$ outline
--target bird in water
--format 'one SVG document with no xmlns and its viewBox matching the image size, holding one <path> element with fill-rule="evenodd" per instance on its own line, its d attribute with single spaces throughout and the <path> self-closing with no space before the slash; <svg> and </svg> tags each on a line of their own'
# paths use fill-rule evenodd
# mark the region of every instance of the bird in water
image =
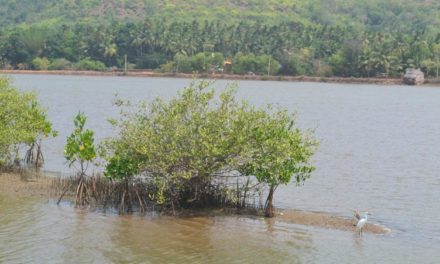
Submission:
<svg viewBox="0 0 440 264">
<path fill-rule="evenodd" d="M 359 219 L 358 220 L 356 227 L 359 232 L 359 236 L 362 237 L 363 232 L 363 228 L 367 222 L 369 213 L 367 212 L 366 211 L 363 218 L 362 219 L 357 211 L 356 210 L 355 214 L 355 218 Z"/>
</svg>

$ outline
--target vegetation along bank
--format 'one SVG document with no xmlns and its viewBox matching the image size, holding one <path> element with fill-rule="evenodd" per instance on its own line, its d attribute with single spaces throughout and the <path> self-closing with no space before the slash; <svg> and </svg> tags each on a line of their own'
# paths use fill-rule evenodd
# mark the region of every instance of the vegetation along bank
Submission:
<svg viewBox="0 0 440 264">
<path fill-rule="evenodd" d="M 175 0 L 169 1 L 137 0 L 95 1 L 91 2 L 62 0 L 22 1 L 0 0 L 0 68 L 30 70 L 71 70 L 148 69 L 164 73 L 235 74 L 242 75 L 340 77 L 401 77 L 407 68 L 421 68 L 427 77 L 438 77 L 440 65 L 440 17 L 440 2 L 426 0 L 418 1 L 404 0 L 382 1 L 345 0 L 337 1 L 318 0 L 304 1 L 245 0 L 216 2 L 213 9 L 211 1 L 191 1 Z"/>
</svg>

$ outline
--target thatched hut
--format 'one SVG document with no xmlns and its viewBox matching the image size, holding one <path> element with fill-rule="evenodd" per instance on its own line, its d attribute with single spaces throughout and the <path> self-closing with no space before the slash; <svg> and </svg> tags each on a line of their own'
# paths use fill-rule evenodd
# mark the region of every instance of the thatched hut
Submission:
<svg viewBox="0 0 440 264">
<path fill-rule="evenodd" d="M 410 85 L 419 85 L 424 83 L 424 74 L 420 69 L 416 69 L 408 68 L 410 69 L 406 69 L 405 76 L 404 74 L 403 81 L 404 83 Z"/>
</svg>

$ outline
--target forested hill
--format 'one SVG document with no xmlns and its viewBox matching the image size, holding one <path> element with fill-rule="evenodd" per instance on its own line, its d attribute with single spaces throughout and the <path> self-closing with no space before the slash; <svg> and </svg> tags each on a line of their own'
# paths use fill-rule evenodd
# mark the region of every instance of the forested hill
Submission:
<svg viewBox="0 0 440 264">
<path fill-rule="evenodd" d="M 400 75 L 406 67 L 421 67 L 431 75 L 436 75 L 440 56 L 440 2 L 436 0 L 281 0 L 161 0 L 0 0 L 0 66 L 18 68 L 81 68 L 100 69 L 113 66 L 121 67 L 125 53 L 134 68 L 159 68 L 165 71 L 207 71 L 223 67 L 222 61 L 226 59 L 232 61 L 232 72 L 237 73 L 255 72 L 260 73 L 267 72 L 268 61 L 273 62 L 270 71 L 274 74 L 309 75 L 366 76 L 381 74 Z"/>
<path fill-rule="evenodd" d="M 229 0 L 222 1 L 210 0 L 70 0 L 0 0 L 0 25 L 16 25 L 22 23 L 34 23 L 55 22 L 72 23 L 80 20 L 89 21 L 140 21 L 146 17 L 153 18 L 166 18 L 174 20 L 187 21 L 195 19 L 202 21 L 221 20 L 226 23 L 244 20 L 258 21 L 262 23 L 274 24 L 283 21 L 295 21 L 307 24 L 321 24 L 363 26 L 378 30 L 385 28 L 412 28 L 412 24 L 435 27 L 440 25 L 440 1 L 432 0 L 336 0 Z"/>
</svg>

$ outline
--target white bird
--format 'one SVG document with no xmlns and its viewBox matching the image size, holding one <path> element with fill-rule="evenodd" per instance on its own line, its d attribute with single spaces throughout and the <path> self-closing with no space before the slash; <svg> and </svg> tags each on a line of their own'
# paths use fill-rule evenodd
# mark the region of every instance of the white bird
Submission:
<svg viewBox="0 0 440 264">
<path fill-rule="evenodd" d="M 359 236 L 362 237 L 363 228 L 367 222 L 369 213 L 367 212 L 365 212 L 365 214 L 363 218 L 359 219 L 358 224 L 357 222 L 356 228 L 357 228 L 359 232 Z"/>
</svg>

